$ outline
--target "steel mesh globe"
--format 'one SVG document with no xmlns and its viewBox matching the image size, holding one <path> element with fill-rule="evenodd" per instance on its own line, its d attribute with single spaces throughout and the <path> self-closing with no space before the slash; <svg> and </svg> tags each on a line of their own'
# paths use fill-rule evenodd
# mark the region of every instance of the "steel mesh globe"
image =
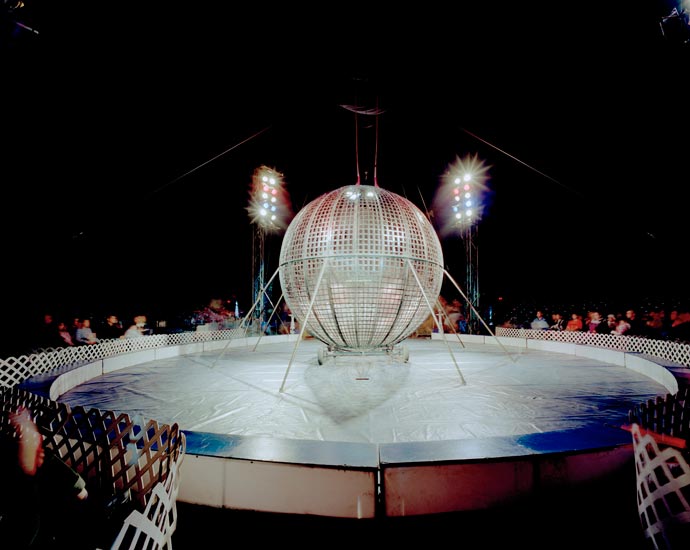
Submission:
<svg viewBox="0 0 690 550">
<path fill-rule="evenodd" d="M 376 186 L 350 185 L 322 195 L 301 209 L 287 228 L 281 247 L 279 266 L 280 283 L 286 303 L 303 328 L 334 351 L 371 351 L 391 348 L 412 334 L 428 316 L 440 293 L 443 276 L 443 259 L 441 246 L 434 228 L 419 208 L 403 197 Z"/>
</svg>

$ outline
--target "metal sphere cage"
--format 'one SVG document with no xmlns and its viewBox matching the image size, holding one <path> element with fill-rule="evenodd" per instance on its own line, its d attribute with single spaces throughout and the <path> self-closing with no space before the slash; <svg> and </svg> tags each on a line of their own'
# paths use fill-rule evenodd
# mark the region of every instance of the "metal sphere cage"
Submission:
<svg viewBox="0 0 690 550">
<path fill-rule="evenodd" d="M 429 315 L 440 293 L 444 273 L 442 248 L 434 228 L 419 208 L 405 198 L 376 186 L 356 184 L 343 187 L 322 195 L 301 209 L 287 229 L 282 243 L 279 264 L 280 281 L 286 303 L 294 315 L 309 333 L 335 351 L 366 352 L 391 349 L 415 331 Z"/>
</svg>

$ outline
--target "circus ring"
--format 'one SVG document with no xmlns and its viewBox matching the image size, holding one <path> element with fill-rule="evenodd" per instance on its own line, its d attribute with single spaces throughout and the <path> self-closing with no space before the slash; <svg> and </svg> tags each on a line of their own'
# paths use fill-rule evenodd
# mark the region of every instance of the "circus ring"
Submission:
<svg viewBox="0 0 690 550">
<path fill-rule="evenodd" d="M 247 337 L 237 332 L 219 331 L 173 334 L 104 342 L 94 346 L 63 349 L 4 361 L 2 385 L 18 385 L 52 399 L 117 411 L 134 393 L 143 398 L 129 413 L 178 423 L 186 437 L 186 456 L 180 470 L 178 501 L 219 508 L 345 518 L 403 517 L 487 509 L 540 493 L 604 478 L 632 465 L 632 441 L 629 432 L 619 429 L 632 405 L 676 390 L 686 379 L 690 345 L 634 338 L 498 328 L 498 336 L 432 334 L 431 340 L 410 339 L 410 360 L 406 365 L 379 358 L 318 365 L 315 342 L 295 335 Z M 239 381 L 244 390 L 231 398 L 232 407 L 212 413 L 219 417 L 231 417 L 234 410 L 259 406 L 262 395 L 274 404 L 273 411 L 251 412 L 257 424 L 237 431 L 212 429 L 208 418 L 185 420 L 184 411 L 171 396 L 187 385 L 198 397 L 186 409 L 200 410 L 199 371 L 221 373 L 223 382 Z M 377 411 L 396 398 L 399 402 L 382 433 L 376 430 Z M 529 430 L 515 412 L 521 408 L 534 418 L 533 402 L 547 405 Z M 495 408 L 497 394 L 513 391 L 512 407 L 503 415 Z M 490 393 L 470 394 L 482 376 L 494 374 Z M 356 405 L 337 398 L 342 389 L 359 400 Z M 337 427 L 355 418 L 355 431 L 338 432 Z M 516 370 L 538 368 L 521 381 Z M 173 409 L 150 409 L 151 402 L 170 404 Z M 286 368 L 294 351 L 297 360 L 289 376 Z M 560 401 L 570 401 L 574 408 L 562 413 Z M 286 392 L 279 391 L 283 377 L 288 379 Z M 261 370 L 264 374 L 258 381 L 250 375 Z M 362 425 L 369 425 L 371 433 L 362 435 Z M 458 405 L 458 394 L 464 398 L 464 408 Z M 280 426 L 287 424 L 289 433 L 281 433 Z M 297 426 L 308 431 L 303 438 Z M 576 378 L 563 379 L 568 372 Z"/>
</svg>

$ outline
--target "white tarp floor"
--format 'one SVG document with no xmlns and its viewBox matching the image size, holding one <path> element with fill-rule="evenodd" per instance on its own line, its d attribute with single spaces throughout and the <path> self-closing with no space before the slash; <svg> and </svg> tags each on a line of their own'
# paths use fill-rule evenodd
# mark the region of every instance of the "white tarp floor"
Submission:
<svg viewBox="0 0 690 550">
<path fill-rule="evenodd" d="M 410 350 L 407 364 L 386 354 L 335 356 L 320 365 L 316 356 L 323 343 L 307 338 L 296 346 L 294 342 L 235 348 L 158 360 L 116 371 L 83 383 L 58 399 L 69 404 L 128 413 L 132 418 L 178 424 L 182 430 L 235 435 L 265 436 L 307 440 L 381 443 L 448 440 L 537 433 L 606 424 L 618 425 L 626 422 L 629 408 L 668 391 L 663 385 L 624 367 L 573 355 L 480 344 L 464 344 L 449 338 L 447 343 L 442 340 L 408 339 L 402 344 Z"/>
</svg>

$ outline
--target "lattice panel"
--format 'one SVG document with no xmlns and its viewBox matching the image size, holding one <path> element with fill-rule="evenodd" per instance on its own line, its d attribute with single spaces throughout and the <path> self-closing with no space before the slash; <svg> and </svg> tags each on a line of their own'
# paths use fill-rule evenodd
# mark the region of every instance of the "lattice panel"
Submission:
<svg viewBox="0 0 690 550">
<path fill-rule="evenodd" d="M 28 408 L 44 438 L 45 447 L 55 453 L 84 477 L 92 488 L 94 484 L 107 496 L 129 494 L 142 510 L 146 505 L 146 501 L 155 483 L 166 479 L 173 461 L 181 459 L 185 451 L 185 438 L 177 424 L 167 425 L 150 420 L 143 426 L 133 422 L 128 415 L 94 409 L 86 410 L 82 407 L 70 408 L 67 404 L 55 402 L 15 387 L 2 392 L 2 413 L 0 417 L 0 429 L 5 433 L 15 433 L 9 422 L 9 413 L 21 406 Z"/>
<path fill-rule="evenodd" d="M 97 361 L 101 359 L 126 353 L 169 346 L 220 340 L 229 340 L 247 335 L 247 329 L 232 329 L 226 330 L 191 332 L 166 335 L 155 335 L 138 338 L 108 340 L 94 345 L 66 347 L 57 349 L 48 349 L 26 355 L 4 359 L 0 359 L 0 388 L 8 388 L 19 384 L 27 379 L 48 373 L 57 374 L 62 370 L 68 370 L 73 367 Z"/>
<path fill-rule="evenodd" d="M 690 466 L 685 455 L 679 450 L 672 447 L 657 444 L 650 432 L 643 435 L 638 424 L 632 424 L 633 447 L 635 455 L 637 503 L 641 524 L 646 537 L 651 541 L 656 549 L 673 549 L 688 548 L 690 533 Z"/>
<path fill-rule="evenodd" d="M 683 387 L 675 394 L 669 394 L 664 397 L 659 396 L 644 403 L 636 405 L 629 413 L 629 422 L 638 424 L 644 428 L 658 433 L 686 439 L 690 447 L 690 387 Z"/>
<path fill-rule="evenodd" d="M 47 424 L 48 417 L 39 419 L 41 431 L 45 435 L 46 446 L 50 448 L 74 469 L 85 479 L 98 486 L 99 490 L 105 494 L 115 494 L 107 470 L 103 468 L 103 459 L 105 445 L 99 423 L 103 413 L 96 409 L 85 412 L 82 406 L 71 409 L 65 404 L 64 409 L 59 408 Z"/>
<path fill-rule="evenodd" d="M 530 339 L 546 340 L 573 343 L 607 348 L 632 353 L 639 353 L 667 360 L 678 365 L 690 366 L 690 344 L 632 336 L 599 334 L 579 331 L 563 331 L 520 329 L 496 327 L 496 336 Z"/>
<path fill-rule="evenodd" d="M 7 387 L 11 387 L 34 375 L 34 367 L 35 363 L 34 356 L 22 356 L 18 358 L 13 357 L 0 361 L 0 388 Z"/>
<path fill-rule="evenodd" d="M 106 422 L 107 428 L 106 437 L 109 442 L 107 458 L 113 485 L 117 493 L 129 492 L 144 505 L 146 497 L 157 482 L 165 479 L 168 473 L 171 461 L 175 460 L 182 450 L 176 447 L 184 446 L 184 436 L 177 426 L 160 425 L 154 420 L 149 420 L 145 426 L 141 426 L 131 421 L 128 415 L 123 414 L 115 418 L 112 412 Z"/>
</svg>

